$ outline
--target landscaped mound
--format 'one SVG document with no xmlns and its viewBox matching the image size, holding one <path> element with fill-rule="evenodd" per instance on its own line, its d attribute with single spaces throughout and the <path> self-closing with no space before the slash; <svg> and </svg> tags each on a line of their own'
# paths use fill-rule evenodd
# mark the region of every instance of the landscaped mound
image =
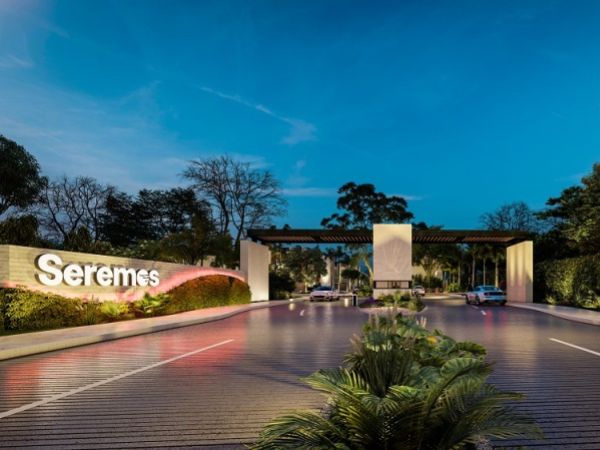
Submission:
<svg viewBox="0 0 600 450">
<path fill-rule="evenodd" d="M 493 369 L 484 359 L 485 349 L 479 345 L 468 342 L 458 342 L 438 332 L 430 332 L 413 321 L 399 317 L 390 318 L 372 318 L 365 327 L 362 337 L 353 339 L 353 351 L 347 355 L 343 367 L 318 371 L 306 378 L 306 383 L 327 396 L 327 406 L 320 411 L 297 411 L 273 420 L 262 432 L 258 442 L 253 448 L 263 450 L 300 449 L 333 449 L 356 450 L 385 449 L 408 450 L 443 449 L 472 449 L 487 442 L 489 438 L 503 439 L 529 437 L 541 437 L 541 431 L 531 419 L 518 412 L 507 402 L 523 398 L 520 394 L 500 391 L 485 381 Z"/>
<path fill-rule="evenodd" d="M 53 294 L 26 290 L 19 288 L 0 288 L 0 332 L 11 332 L 41 330 L 84 325 L 88 325 L 121 320 L 170 314 L 204 308 L 251 303 L 250 288 L 244 281 L 222 275 L 210 275 L 188 281 L 174 288 L 165 294 L 153 296 L 148 295 L 134 302 L 124 302 L 110 301 L 102 302 L 68 298 Z"/>
</svg>

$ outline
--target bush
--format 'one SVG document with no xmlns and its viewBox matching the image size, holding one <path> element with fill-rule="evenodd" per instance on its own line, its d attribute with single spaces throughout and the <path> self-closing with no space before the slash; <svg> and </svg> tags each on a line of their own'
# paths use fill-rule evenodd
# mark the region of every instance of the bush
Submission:
<svg viewBox="0 0 600 450">
<path fill-rule="evenodd" d="M 222 275 L 212 275 L 210 276 L 200 277 L 186 282 L 176 287 L 168 292 L 169 300 L 165 306 L 165 313 L 169 314 L 203 308 L 249 303 L 251 298 L 249 286 L 240 280 Z"/>
<path fill-rule="evenodd" d="M 125 302 L 106 301 L 100 304 L 100 311 L 101 315 L 105 317 L 109 321 L 114 321 L 126 319 L 131 317 L 132 315 L 129 314 L 129 304 Z"/>
<path fill-rule="evenodd" d="M 536 265 L 535 282 L 535 291 L 536 297 L 549 303 L 595 309 L 600 309 L 600 255 L 589 255 L 580 257 L 546 261 Z"/>
<path fill-rule="evenodd" d="M 451 293 L 456 292 L 460 292 L 461 290 L 459 284 L 455 282 L 451 282 L 453 283 L 449 283 L 447 287 L 447 291 Z"/>
<path fill-rule="evenodd" d="M 285 299 L 289 298 L 295 289 L 295 283 L 289 274 L 290 273 L 283 272 L 279 273 L 275 272 L 269 272 L 269 299 Z"/>
<path fill-rule="evenodd" d="M 17 289 L 2 289 L 2 300 L 4 312 L 4 322 L 8 330 L 21 330 L 26 331 L 51 329 L 78 325 L 81 321 L 83 308 L 81 300 L 68 298 L 53 294 Z"/>
<path fill-rule="evenodd" d="M 106 320 L 101 311 L 101 305 L 103 304 L 96 300 L 92 300 L 83 303 L 82 306 L 81 325 L 93 325 L 101 323 Z"/>
<path fill-rule="evenodd" d="M 153 296 L 146 293 L 143 298 L 131 303 L 130 304 L 130 311 L 137 317 L 150 317 L 163 314 L 163 312 L 169 300 L 168 294 L 160 294 Z"/>
</svg>

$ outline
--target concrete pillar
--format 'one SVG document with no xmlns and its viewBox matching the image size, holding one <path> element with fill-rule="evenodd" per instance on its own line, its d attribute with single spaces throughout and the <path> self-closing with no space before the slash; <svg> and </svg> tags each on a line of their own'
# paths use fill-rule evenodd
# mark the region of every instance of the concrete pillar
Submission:
<svg viewBox="0 0 600 450">
<path fill-rule="evenodd" d="M 506 266 L 507 280 L 506 289 L 508 302 L 533 302 L 533 241 L 525 241 L 520 243 L 507 247 L 506 254 Z"/>
<path fill-rule="evenodd" d="M 240 242 L 240 270 L 246 275 L 246 279 L 251 291 L 251 301 L 263 301 L 269 299 L 269 267 L 271 256 L 270 251 L 268 247 L 248 240 L 244 240 Z"/>
<path fill-rule="evenodd" d="M 375 297 L 400 290 L 409 290 L 412 279 L 412 225 L 408 224 L 375 224 L 373 227 L 373 250 L 374 292 Z"/>
</svg>

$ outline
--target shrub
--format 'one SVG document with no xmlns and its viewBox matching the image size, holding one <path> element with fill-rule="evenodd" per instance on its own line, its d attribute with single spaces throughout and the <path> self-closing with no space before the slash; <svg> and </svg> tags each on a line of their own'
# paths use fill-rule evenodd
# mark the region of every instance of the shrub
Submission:
<svg viewBox="0 0 600 450">
<path fill-rule="evenodd" d="M 290 297 L 292 292 L 295 290 L 295 283 L 289 274 L 284 272 L 280 273 L 276 272 L 269 272 L 269 299 L 286 299 Z"/>
<path fill-rule="evenodd" d="M 411 297 L 409 301 L 408 300 L 407 305 L 406 307 L 410 310 L 418 312 L 424 309 L 425 306 L 420 297 Z"/>
<path fill-rule="evenodd" d="M 160 294 L 153 296 L 147 293 L 146 293 L 143 298 L 131 303 L 130 305 L 130 311 L 137 317 L 150 317 L 163 314 L 163 312 L 169 300 L 168 294 Z"/>
<path fill-rule="evenodd" d="M 372 295 L 373 294 L 373 290 L 372 287 L 368 286 L 361 286 L 358 291 L 358 295 L 362 297 L 368 297 Z"/>
<path fill-rule="evenodd" d="M 249 286 L 240 280 L 222 275 L 212 275 L 210 276 L 200 277 L 186 282 L 176 287 L 168 292 L 169 300 L 164 308 L 167 314 L 204 308 L 249 303 L 251 298 Z"/>
<path fill-rule="evenodd" d="M 580 257 L 546 261 L 536 265 L 535 282 L 535 289 L 536 297 L 549 303 L 588 308 L 600 309 L 600 255 L 589 255 Z"/>
<path fill-rule="evenodd" d="M 459 284 L 455 282 L 451 282 L 453 283 L 449 283 L 447 287 L 447 291 L 452 293 L 454 292 L 458 292 L 461 290 Z"/>
<path fill-rule="evenodd" d="M 114 321 L 126 319 L 131 317 L 129 314 L 129 305 L 125 302 L 106 301 L 100 304 L 100 314 L 110 321 Z"/>
<path fill-rule="evenodd" d="M 521 394 L 501 391 L 485 382 L 493 369 L 484 359 L 485 349 L 477 344 L 466 342 L 457 342 L 438 332 L 429 332 L 413 321 L 390 318 L 386 320 L 373 319 L 365 326 L 362 337 L 353 339 L 353 352 L 346 356 L 344 367 L 321 370 L 306 378 L 306 383 L 327 396 L 327 406 L 319 413 L 312 411 L 297 411 L 276 419 L 264 428 L 257 443 L 251 448 L 264 450 L 309 448 L 370 449 L 472 449 L 474 443 L 486 438 L 506 439 L 543 436 L 532 419 L 520 413 L 505 401 L 522 399 Z"/>
<path fill-rule="evenodd" d="M 78 325 L 81 320 L 83 308 L 81 300 L 68 298 L 53 294 L 18 289 L 3 289 L 3 301 L 5 305 L 5 323 L 8 322 L 8 329 L 15 330 L 40 330 L 72 326 Z"/>
<path fill-rule="evenodd" d="M 103 304 L 98 301 L 94 300 L 89 301 L 82 303 L 81 325 L 93 325 L 101 323 L 105 321 L 105 317 L 101 311 L 101 305 Z"/>
</svg>

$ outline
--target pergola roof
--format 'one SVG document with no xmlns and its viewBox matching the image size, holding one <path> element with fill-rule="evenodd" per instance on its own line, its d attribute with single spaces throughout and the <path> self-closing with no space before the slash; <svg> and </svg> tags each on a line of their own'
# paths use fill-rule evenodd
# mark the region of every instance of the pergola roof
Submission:
<svg viewBox="0 0 600 450">
<path fill-rule="evenodd" d="M 252 229 L 247 232 L 250 239 L 264 243 L 323 244 L 371 244 L 373 240 L 372 230 L 357 230 L 303 229 Z M 530 233 L 521 231 L 460 230 L 412 230 L 413 243 L 446 244 L 478 244 L 483 243 L 509 245 L 531 239 Z"/>
</svg>

